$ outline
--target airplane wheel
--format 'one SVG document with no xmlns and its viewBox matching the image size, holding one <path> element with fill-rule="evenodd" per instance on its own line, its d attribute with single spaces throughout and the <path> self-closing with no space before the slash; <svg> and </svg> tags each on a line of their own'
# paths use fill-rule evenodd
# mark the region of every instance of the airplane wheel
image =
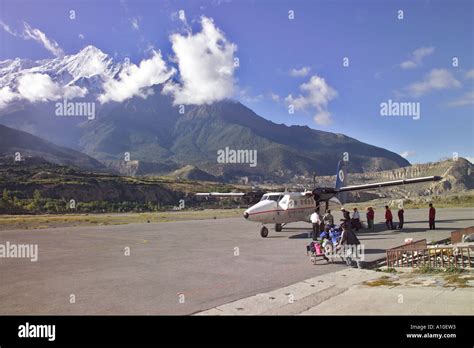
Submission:
<svg viewBox="0 0 474 348">
<path fill-rule="evenodd" d="M 282 224 L 275 224 L 275 231 L 277 232 L 281 232 L 282 230 Z"/>
<path fill-rule="evenodd" d="M 263 226 L 260 231 L 261 237 L 266 238 L 268 235 L 268 228 L 267 228 L 264 226 Z"/>
</svg>

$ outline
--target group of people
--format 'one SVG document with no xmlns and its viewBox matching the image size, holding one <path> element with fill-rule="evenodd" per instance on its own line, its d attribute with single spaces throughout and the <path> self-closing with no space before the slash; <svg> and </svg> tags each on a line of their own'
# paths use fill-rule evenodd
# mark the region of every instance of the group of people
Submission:
<svg viewBox="0 0 474 348">
<path fill-rule="evenodd" d="M 435 225 L 436 209 L 434 208 L 432 202 L 429 205 L 429 214 L 428 218 L 429 222 L 429 230 L 435 230 Z M 393 220 L 393 216 L 389 206 L 385 206 L 385 221 L 387 229 L 394 229 Z M 397 224 L 397 229 L 403 229 L 404 221 L 404 209 L 400 206 L 397 213 L 399 221 L 398 226 Z M 371 214 L 372 220 L 372 227 L 373 225 L 373 219 L 374 213 Z M 373 208 L 369 207 L 372 211 L 373 213 Z M 369 222 L 369 216 L 368 219 Z M 373 231 L 373 226 L 372 229 Z"/>
<path fill-rule="evenodd" d="M 354 231 L 358 231 L 362 226 L 360 220 L 360 215 L 357 208 L 353 209 L 352 217 L 349 211 L 342 207 L 341 210 L 343 217 L 339 226 L 334 226 L 334 217 L 331 213 L 331 209 L 326 211 L 321 219 L 317 208 L 310 217 L 313 227 L 313 243 L 319 244 L 315 241 L 325 238 L 331 237 L 331 229 L 335 230 L 339 229 L 342 232 L 336 244 L 336 248 L 349 248 L 348 251 L 360 244 L 360 243 Z M 368 229 L 374 232 L 374 224 L 375 212 L 372 207 L 368 207 L 366 214 Z M 394 229 L 393 220 L 393 216 L 389 206 L 385 206 L 385 221 L 387 229 Z M 435 230 L 435 222 L 436 210 L 430 202 L 429 207 L 429 230 Z M 400 207 L 397 213 L 399 221 L 396 229 L 402 229 L 404 224 L 404 209 Z M 349 253 L 345 258 L 347 265 L 352 265 L 352 258 Z M 357 267 L 360 267 L 359 259 L 356 258 Z M 327 260 L 326 256 L 323 257 Z"/>
<path fill-rule="evenodd" d="M 316 209 L 315 211 L 311 216 L 311 220 L 313 224 L 313 242 L 306 249 L 317 253 L 316 250 L 325 245 L 327 240 L 334 245 L 335 249 L 345 261 L 348 266 L 352 265 L 353 261 L 355 261 L 358 268 L 361 268 L 360 259 L 354 251 L 360 242 L 352 228 L 350 214 L 346 214 L 346 211 L 343 211 L 345 217 L 341 220 L 341 224 L 336 226 L 334 223 L 334 218 L 328 209 L 321 220 Z M 324 253 L 320 256 L 329 261 L 328 257 Z"/>
<path fill-rule="evenodd" d="M 313 239 L 316 239 L 323 230 L 325 225 L 334 225 L 334 218 L 330 210 L 327 210 L 321 220 L 316 208 L 314 212 L 310 217 L 313 228 Z M 342 222 L 348 225 L 348 228 L 355 229 L 357 232 L 362 226 L 360 219 L 360 215 L 357 208 L 353 209 L 352 218 L 349 211 L 347 211 L 343 206 L 341 209 L 343 216 Z M 370 231 L 374 231 L 374 224 L 375 212 L 373 207 L 368 207 L 366 213 L 367 223 L 367 227 Z M 389 206 L 385 206 L 385 223 L 387 229 L 394 229 L 393 216 Z M 429 230 L 435 230 L 435 224 L 436 210 L 430 202 L 429 207 Z M 403 229 L 404 223 L 404 211 L 403 207 L 400 207 L 397 213 L 399 222 L 396 228 L 400 230 Z"/>
</svg>

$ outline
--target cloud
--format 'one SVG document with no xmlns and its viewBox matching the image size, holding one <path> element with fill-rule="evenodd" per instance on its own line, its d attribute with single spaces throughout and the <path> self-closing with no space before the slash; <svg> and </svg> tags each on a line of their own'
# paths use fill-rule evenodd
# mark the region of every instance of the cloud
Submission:
<svg viewBox="0 0 474 348">
<path fill-rule="evenodd" d="M 278 94 L 274 93 L 270 93 L 270 97 L 274 102 L 279 103 L 281 99 L 281 98 Z"/>
<path fill-rule="evenodd" d="M 427 56 L 432 54 L 434 51 L 434 47 L 421 47 L 412 52 L 412 55 L 410 59 L 405 61 L 400 64 L 401 68 L 406 69 L 410 69 L 415 68 L 421 65 L 422 63 L 423 58 Z"/>
<path fill-rule="evenodd" d="M 18 95 L 12 91 L 10 87 L 9 86 L 5 86 L 7 87 L 0 88 L 0 109 L 2 109 L 7 106 L 10 102 L 19 97 L 18 96 Z"/>
<path fill-rule="evenodd" d="M 38 73 L 23 73 L 16 81 L 16 90 L 14 90 L 9 86 L 7 86 L 0 88 L 0 109 L 2 109 L 14 100 L 25 100 L 33 103 L 53 101 L 61 99 L 72 99 L 85 96 L 88 92 L 87 88 L 83 88 L 76 86 L 62 86 L 52 80 L 49 75 Z"/>
<path fill-rule="evenodd" d="M 314 116 L 314 121 L 320 125 L 327 125 L 331 123 L 331 115 L 327 109 L 328 103 L 339 95 L 337 91 L 327 84 L 324 78 L 317 75 L 313 75 L 308 82 L 301 85 L 300 90 L 304 93 L 295 98 L 291 94 L 286 97 L 285 101 L 288 105 L 292 105 L 297 110 L 315 109 L 316 113 Z"/>
<path fill-rule="evenodd" d="M 138 30 L 140 29 L 139 26 L 139 18 L 135 17 L 134 17 L 130 19 L 132 27 L 134 30 Z"/>
<path fill-rule="evenodd" d="M 46 49 L 50 52 L 57 57 L 64 57 L 64 52 L 59 46 L 57 42 L 49 38 L 40 30 L 35 28 L 31 28 L 28 23 L 24 22 L 24 28 L 23 37 L 26 39 L 32 39 L 36 41 L 42 45 Z"/>
<path fill-rule="evenodd" d="M 20 34 L 11 29 L 7 24 L 0 20 L 0 26 L 8 33 L 16 37 L 19 37 L 23 39 L 28 40 L 32 39 L 39 43 L 46 49 L 50 52 L 57 57 L 63 57 L 64 53 L 57 42 L 52 39 L 48 38 L 45 33 L 40 30 L 35 28 L 31 28 L 31 27 L 28 23 L 24 22 L 24 31 Z"/>
<path fill-rule="evenodd" d="M 194 34 L 189 30 L 186 36 L 177 33 L 170 36 L 175 61 L 178 65 L 181 79 L 180 83 L 168 82 L 163 89 L 163 93 L 173 95 L 175 105 L 184 104 L 193 104 L 197 105 L 208 104 L 228 98 L 234 94 L 235 86 L 234 73 L 235 69 L 234 62 L 234 54 L 237 49 L 236 45 L 228 41 L 223 32 L 215 26 L 212 19 L 205 17 L 201 17 L 202 31 Z"/>
<path fill-rule="evenodd" d="M 448 103 L 447 105 L 451 107 L 460 107 L 470 105 L 474 105 L 474 91 L 470 91 L 459 98 Z"/>
<path fill-rule="evenodd" d="M 332 121 L 331 116 L 329 112 L 325 110 L 318 112 L 313 118 L 316 124 L 323 125 L 321 126 L 326 126 L 332 123 Z"/>
<path fill-rule="evenodd" d="M 416 96 L 420 96 L 434 90 L 442 90 L 447 89 L 458 88 L 462 86 L 460 82 L 454 78 L 454 76 L 448 70 L 444 69 L 432 69 L 424 78 L 422 81 L 416 82 L 405 88 L 407 91 Z"/>
<path fill-rule="evenodd" d="M 310 67 L 309 67 L 306 66 L 299 69 L 292 69 L 290 72 L 290 76 L 295 77 L 303 77 L 308 75 L 310 71 Z"/>
<path fill-rule="evenodd" d="M 118 79 L 112 78 L 103 83 L 104 93 L 97 98 L 101 103 L 105 103 L 111 101 L 121 102 L 132 97 L 137 96 L 144 98 L 152 93 L 151 86 L 164 83 L 167 80 L 176 72 L 174 68 L 169 69 L 162 57 L 160 51 L 154 51 L 153 56 L 149 59 L 142 60 L 138 66 L 134 64 L 130 64 L 123 67 L 119 74 Z"/>
<path fill-rule="evenodd" d="M 79 97 L 84 97 L 87 93 L 87 89 L 76 86 L 66 86 L 62 87 L 53 81 L 49 75 L 37 73 L 22 74 L 18 79 L 18 97 L 25 99 L 31 102 L 42 102 L 58 100 L 62 98 L 71 99 Z"/>
<path fill-rule="evenodd" d="M 78 36 L 80 38 L 78 39 L 84 40 L 85 37 L 84 36 L 81 32 Z"/>
<path fill-rule="evenodd" d="M 249 93 L 248 89 L 244 88 L 245 89 L 241 89 L 239 93 L 242 100 L 248 103 L 253 103 L 262 101 L 264 97 L 264 95 L 260 94 L 254 96 Z"/>
<path fill-rule="evenodd" d="M 468 79 L 474 79 L 474 69 L 472 69 L 468 71 L 465 76 Z"/>
<path fill-rule="evenodd" d="M 407 150 L 408 151 L 404 151 L 398 155 L 402 156 L 400 157 L 407 158 L 412 157 L 416 155 L 416 152 L 415 151 Z"/>
<path fill-rule="evenodd" d="M 8 33 L 13 36 L 18 36 L 18 34 L 14 31 L 6 24 L 2 21 L 0 19 L 0 25 L 3 29 L 4 30 Z"/>
</svg>

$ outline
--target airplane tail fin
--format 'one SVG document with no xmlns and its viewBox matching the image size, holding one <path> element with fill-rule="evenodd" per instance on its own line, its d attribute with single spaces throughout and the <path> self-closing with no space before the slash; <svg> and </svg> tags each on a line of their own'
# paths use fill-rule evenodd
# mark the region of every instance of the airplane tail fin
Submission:
<svg viewBox="0 0 474 348">
<path fill-rule="evenodd" d="M 335 188 L 338 189 L 339 189 L 345 185 L 347 177 L 346 173 L 345 162 L 342 160 L 341 159 L 338 163 L 337 171 L 336 175 L 336 179 Z"/>
</svg>

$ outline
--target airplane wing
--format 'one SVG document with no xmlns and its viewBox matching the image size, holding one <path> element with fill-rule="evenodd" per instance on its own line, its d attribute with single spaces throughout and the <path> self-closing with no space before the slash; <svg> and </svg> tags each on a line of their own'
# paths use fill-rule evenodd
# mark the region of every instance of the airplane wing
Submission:
<svg viewBox="0 0 474 348">
<path fill-rule="evenodd" d="M 249 204 L 253 204 L 259 201 L 265 192 L 261 191 L 252 191 L 248 192 L 235 192 L 225 193 L 215 192 L 199 193 L 195 193 L 195 196 L 202 197 L 207 197 L 228 198 L 239 198 L 243 199 L 243 201 Z"/>
<path fill-rule="evenodd" d="M 358 185 L 354 185 L 342 187 L 336 190 L 339 192 L 344 192 L 362 190 L 385 187 L 402 185 L 420 183 L 434 181 L 438 181 L 443 178 L 439 176 L 430 176 L 428 177 L 423 177 L 410 179 L 390 181 L 385 182 L 373 183 Z"/>
<path fill-rule="evenodd" d="M 242 197 L 246 195 L 247 194 L 242 192 L 228 193 L 212 192 L 208 192 L 206 193 L 195 193 L 195 196 L 206 197 L 224 197 L 222 198 L 229 197 L 229 198 L 236 197 Z"/>
</svg>

